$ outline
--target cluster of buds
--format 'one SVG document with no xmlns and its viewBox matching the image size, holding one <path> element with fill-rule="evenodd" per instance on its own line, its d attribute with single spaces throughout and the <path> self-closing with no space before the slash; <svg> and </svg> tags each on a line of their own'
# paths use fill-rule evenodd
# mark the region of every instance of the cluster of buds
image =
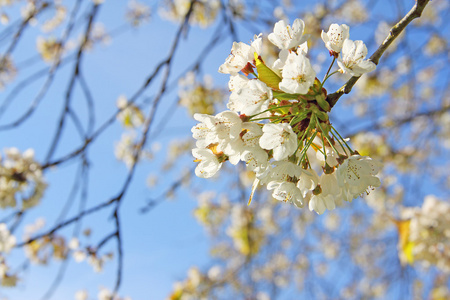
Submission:
<svg viewBox="0 0 450 300">
<path fill-rule="evenodd" d="M 375 176 L 379 170 L 379 165 L 371 159 L 354 151 L 331 124 L 328 117 L 331 107 L 327 99 L 327 92 L 323 85 L 328 78 L 337 72 L 346 73 L 357 76 L 375 69 L 375 63 L 365 59 L 367 49 L 362 41 L 349 41 L 349 29 L 347 25 L 332 24 L 328 33 L 323 33 L 322 38 L 334 59 L 323 81 L 318 80 L 307 56 L 308 49 L 304 32 L 304 22 L 300 19 L 296 19 L 291 27 L 283 21 L 276 22 L 273 32 L 268 35 L 269 41 L 280 49 L 278 58 L 271 67 L 267 66 L 262 57 L 262 33 L 256 36 L 250 45 L 241 42 L 233 44 L 231 53 L 220 67 L 218 72 L 230 74 L 229 88 L 231 93 L 227 107 L 230 109 L 213 116 L 205 114 L 195 114 L 194 118 L 201 123 L 192 128 L 193 137 L 197 140 L 196 148 L 192 150 L 195 161 L 199 163 L 196 169 L 196 175 L 203 178 L 213 177 L 226 160 L 235 165 L 242 161 L 246 163 L 248 169 L 254 172 L 256 177 L 252 193 L 259 184 L 265 185 L 275 199 L 303 207 L 308 203 L 309 209 L 321 214 L 327 209 L 332 210 L 344 200 L 349 201 L 381 184 L 379 178 Z M 330 74 L 330 70 L 337 59 L 340 70 Z"/>
</svg>

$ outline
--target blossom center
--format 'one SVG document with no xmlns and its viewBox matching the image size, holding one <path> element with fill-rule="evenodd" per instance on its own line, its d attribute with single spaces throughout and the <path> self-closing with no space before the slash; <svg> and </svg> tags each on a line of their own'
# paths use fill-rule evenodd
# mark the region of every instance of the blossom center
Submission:
<svg viewBox="0 0 450 300">
<path fill-rule="evenodd" d="M 306 80 L 304 74 L 302 74 L 298 75 L 295 79 L 294 77 L 294 80 L 301 84 L 302 83 L 306 82 Z"/>
</svg>

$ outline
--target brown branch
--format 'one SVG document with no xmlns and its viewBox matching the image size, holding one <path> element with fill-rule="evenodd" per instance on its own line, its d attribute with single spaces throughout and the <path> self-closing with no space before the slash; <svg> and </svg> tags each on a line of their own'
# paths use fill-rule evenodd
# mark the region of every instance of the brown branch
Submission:
<svg viewBox="0 0 450 300">
<path fill-rule="evenodd" d="M 437 109 L 417 113 L 413 115 L 400 119 L 396 120 L 392 125 L 386 126 L 384 121 L 379 123 L 372 124 L 364 128 L 360 129 L 355 132 L 346 135 L 347 137 L 351 138 L 359 133 L 363 132 L 376 131 L 385 128 L 385 129 L 392 128 L 396 128 L 405 124 L 408 124 L 416 119 L 420 117 L 429 117 L 438 116 L 450 110 L 450 105 L 446 105 Z"/>
<path fill-rule="evenodd" d="M 167 57 L 161 64 L 160 66 L 165 68 L 159 92 L 156 96 L 153 102 L 148 116 L 145 121 L 142 136 L 133 157 L 133 163 L 130 169 L 122 187 L 121 190 L 116 198 L 116 204 L 113 216 L 115 221 L 118 257 L 117 275 L 113 295 L 116 296 L 121 284 L 123 271 L 123 251 L 120 227 L 119 209 L 123 198 L 133 178 L 141 152 L 144 148 L 146 144 L 150 130 L 152 124 L 159 104 L 166 90 L 169 79 L 173 59 L 182 36 L 182 33 L 189 28 L 189 19 L 192 13 L 195 4 L 197 0 L 191 0 L 190 7 L 184 18 L 184 20 L 180 25 L 174 39 Z M 133 101 L 143 92 L 153 79 L 151 75 L 134 96 Z"/>
<path fill-rule="evenodd" d="M 377 65 L 378 65 L 380 59 L 383 54 L 387 49 L 406 27 L 407 25 L 415 19 L 420 17 L 426 5 L 428 4 L 429 0 L 417 0 L 413 8 L 395 25 L 390 30 L 389 34 L 378 48 L 369 59 Z M 338 90 L 334 93 L 328 95 L 327 100 L 332 108 L 335 105 L 342 95 L 350 93 L 353 87 L 356 83 L 360 77 L 353 76 Z"/>
<path fill-rule="evenodd" d="M 32 242 L 40 239 L 47 236 L 51 236 L 57 231 L 79 220 L 88 215 L 98 211 L 109 206 L 113 203 L 117 201 L 117 198 L 114 198 L 109 201 L 100 204 L 96 206 L 84 211 L 76 216 L 61 223 L 46 233 L 40 234 L 32 238 L 28 239 L 23 242 L 16 245 L 16 248 L 19 248 L 31 243 Z"/>
<path fill-rule="evenodd" d="M 157 206 L 157 205 L 162 203 L 166 200 L 165 199 L 169 193 L 174 191 L 181 187 L 184 181 L 186 181 L 194 171 L 196 167 L 192 167 L 189 171 L 182 175 L 179 179 L 175 181 L 170 185 L 168 189 L 167 189 L 158 196 L 154 198 L 148 200 L 147 204 L 144 207 L 140 208 L 140 213 L 146 213 Z"/>
<path fill-rule="evenodd" d="M 36 17 L 43 11 L 48 8 L 49 8 L 49 3 L 43 3 L 41 6 L 37 7 L 35 11 L 24 19 L 21 24 L 18 30 L 15 34 L 11 43 L 3 56 L 4 57 L 9 56 L 14 50 L 23 34 L 25 30 L 30 24 L 29 24 L 32 19 Z M 3 61 L 0 63 L 3 64 Z"/>
<path fill-rule="evenodd" d="M 68 25 L 61 40 L 61 46 L 57 51 L 57 59 L 50 68 L 47 78 L 45 82 L 33 101 L 28 109 L 18 118 L 13 122 L 0 126 L 0 130 L 7 130 L 19 126 L 33 114 L 45 96 L 50 87 L 59 68 L 72 60 L 71 56 L 63 60 L 60 57 L 62 49 L 63 49 L 74 27 L 76 16 L 80 8 L 81 0 L 77 0 L 70 17 Z M 31 76 L 20 83 L 13 89 L 4 102 L 0 109 L 0 116 L 4 113 L 9 105 L 13 100 L 23 90 L 26 85 L 30 84 L 41 77 L 41 75 L 47 73 L 47 67 L 42 71 L 40 71 Z M 33 17 L 32 16 L 27 19 L 27 22 Z M 49 6 L 43 6 L 44 9 Z"/>
<path fill-rule="evenodd" d="M 89 40 L 90 35 L 92 31 L 94 19 L 97 15 L 99 6 L 98 5 L 94 5 L 91 12 L 89 16 L 88 22 L 84 36 L 84 40 L 80 45 L 77 52 L 77 57 L 76 62 L 73 73 L 71 78 L 66 92 L 65 99 L 64 108 L 60 116 L 60 118 L 56 133 L 55 133 L 49 150 L 47 154 L 46 161 L 48 163 L 53 155 L 60 140 L 63 130 L 67 114 L 69 110 L 75 84 L 81 67 L 84 50 Z"/>
</svg>

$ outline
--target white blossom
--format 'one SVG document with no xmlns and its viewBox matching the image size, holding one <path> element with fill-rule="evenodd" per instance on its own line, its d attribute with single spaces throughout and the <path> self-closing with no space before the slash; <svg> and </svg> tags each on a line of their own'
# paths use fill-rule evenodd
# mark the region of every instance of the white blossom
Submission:
<svg viewBox="0 0 450 300">
<path fill-rule="evenodd" d="M 213 130 L 215 122 L 214 117 L 206 114 L 201 114 L 197 113 L 193 116 L 195 120 L 201 122 L 196 125 L 191 129 L 194 139 L 196 139 L 196 146 L 199 148 L 205 148 L 209 145 L 218 142 L 218 137 L 214 130 Z"/>
<path fill-rule="evenodd" d="M 293 131 L 290 125 L 286 123 L 281 123 L 277 124 L 265 124 L 263 128 L 263 134 L 259 141 L 260 146 L 264 149 L 269 150 L 273 150 L 273 158 L 278 161 L 282 160 L 293 154 L 297 148 L 297 135 Z"/>
<path fill-rule="evenodd" d="M 331 210 L 335 209 L 336 205 L 341 203 L 340 196 L 341 192 L 340 191 L 335 173 L 329 174 L 324 173 L 320 178 L 319 184 L 322 192 L 316 195 L 315 196 L 314 192 L 309 203 L 309 207 L 310 211 L 314 210 L 319 214 L 323 214 L 326 209 Z"/>
<path fill-rule="evenodd" d="M 281 72 L 281 71 L 286 63 L 289 53 L 291 53 L 290 50 L 281 50 L 279 53 L 278 58 L 273 64 L 272 69 L 277 72 Z M 307 42 L 303 42 L 296 50 L 296 53 L 299 54 L 306 55 L 308 52 L 308 47 Z"/>
<path fill-rule="evenodd" d="M 199 163 L 195 169 L 195 173 L 198 177 L 205 178 L 209 178 L 215 175 L 220 168 L 221 168 L 222 164 L 218 159 L 216 155 L 209 149 L 194 148 L 192 151 L 193 156 L 197 159 L 194 160 Z"/>
<path fill-rule="evenodd" d="M 268 36 L 269 41 L 282 50 L 287 50 L 298 46 L 306 41 L 306 37 L 302 35 L 305 27 L 303 20 L 297 18 L 293 23 L 292 28 L 283 20 L 277 22 L 274 26 L 273 34 L 271 32 Z"/>
<path fill-rule="evenodd" d="M 236 138 L 228 142 L 223 144 L 224 146 L 219 149 L 228 157 L 228 161 L 232 164 L 234 165 L 238 164 L 241 159 L 241 155 L 242 153 L 245 149 L 244 145 L 241 139 L 240 138 Z"/>
<path fill-rule="evenodd" d="M 309 60 L 303 53 L 297 54 L 295 52 L 291 52 L 288 56 L 285 64 L 282 70 L 282 80 L 279 84 L 279 88 L 283 91 L 289 93 L 293 93 L 306 94 L 311 86 L 314 82 L 315 78 L 315 72 L 312 68 Z"/>
<path fill-rule="evenodd" d="M 247 166 L 247 167 L 250 171 L 254 171 L 256 173 L 257 177 L 261 177 L 267 169 L 269 165 L 268 156 L 267 152 L 263 150 L 260 148 L 256 148 L 252 149 L 244 150 L 241 155 L 241 160 L 246 162 Z"/>
<path fill-rule="evenodd" d="M 233 43 L 230 55 L 226 59 L 224 64 L 219 67 L 219 72 L 227 74 L 236 74 L 248 64 L 254 61 L 254 53 L 260 54 L 262 46 L 262 39 L 261 35 L 255 35 L 254 40 L 250 45 L 240 42 L 239 43 L 235 42 Z"/>
<path fill-rule="evenodd" d="M 272 90 L 263 82 L 257 79 L 253 79 L 247 81 L 245 85 L 240 87 L 239 89 L 235 89 L 230 96 L 229 102 L 227 105 L 228 108 L 234 111 L 238 111 L 242 114 L 249 115 L 253 115 L 261 112 L 267 109 L 272 100 Z"/>
<path fill-rule="evenodd" d="M 335 208 L 335 203 L 333 197 L 330 195 L 324 195 L 323 193 L 316 195 L 313 194 L 309 202 L 309 210 L 312 211 L 316 211 L 319 215 L 324 213 L 325 209 L 332 210 Z"/>
<path fill-rule="evenodd" d="M 319 177 L 314 169 L 309 169 L 307 170 L 301 169 L 302 171 L 300 175 L 301 176 L 298 176 L 299 181 L 297 183 L 297 187 L 302 191 L 303 197 L 305 197 L 307 193 L 315 188 L 319 182 Z"/>
<path fill-rule="evenodd" d="M 326 33 L 322 30 L 321 37 L 324 42 L 327 49 L 332 53 L 340 53 L 343 45 L 344 41 L 345 40 L 349 38 L 349 27 L 345 24 L 340 25 L 336 24 L 331 24 L 327 33 Z"/>
<path fill-rule="evenodd" d="M 375 176 L 378 172 L 380 168 L 379 164 L 373 161 L 370 157 L 357 155 L 353 155 L 346 159 L 343 164 L 339 166 L 336 172 L 338 184 L 342 188 L 343 198 L 344 200 L 349 201 L 357 197 L 361 194 L 367 191 L 368 188 L 373 187 L 377 187 L 381 185 L 379 178 Z"/>
<path fill-rule="evenodd" d="M 87 291 L 85 290 L 80 290 L 75 293 L 75 300 L 87 300 L 89 296 Z"/>
<path fill-rule="evenodd" d="M 113 259 L 112 258 L 112 253 L 105 254 L 101 256 L 100 256 L 96 253 L 92 253 L 94 254 L 89 255 L 87 259 L 87 261 L 93 268 L 95 272 L 101 272 L 103 271 L 103 267 L 106 261 Z"/>
<path fill-rule="evenodd" d="M 85 260 L 87 256 L 86 252 L 85 252 L 81 250 L 75 250 L 72 255 L 73 255 L 74 258 L 76 262 L 81 262 Z"/>
<path fill-rule="evenodd" d="M 139 145 L 137 139 L 136 132 L 133 131 L 129 133 L 127 132 L 122 134 L 120 141 L 115 144 L 115 155 L 117 159 L 123 161 L 129 169 L 135 162 L 135 151 L 138 151 Z"/>
<path fill-rule="evenodd" d="M 334 173 L 328 174 L 325 173 L 321 175 L 320 180 L 320 184 L 322 189 L 322 193 L 326 195 L 332 195 L 335 199 L 335 200 L 339 205 L 340 201 L 340 198 L 341 190 L 338 183 L 336 173 L 335 171 Z"/>
<path fill-rule="evenodd" d="M 214 121 L 214 130 L 219 138 L 222 139 L 237 138 L 241 131 L 242 122 L 239 116 L 236 112 L 229 111 L 225 111 L 216 115 Z"/>
<path fill-rule="evenodd" d="M 15 236 L 11 235 L 5 223 L 0 223 L 0 253 L 9 253 L 11 249 L 15 246 L 16 242 L 16 240 Z"/>
<path fill-rule="evenodd" d="M 290 178 L 300 178 L 303 172 L 303 169 L 298 165 L 289 161 L 285 160 L 283 161 L 277 161 L 273 162 L 273 168 L 268 171 L 268 179 L 271 180 L 287 180 Z"/>
<path fill-rule="evenodd" d="M 307 41 L 306 41 L 301 44 L 300 44 L 296 50 L 297 54 L 301 54 L 305 55 L 307 54 L 309 49 L 308 50 L 308 45 Z"/>
<path fill-rule="evenodd" d="M 274 190 L 272 195 L 275 199 L 286 202 L 293 202 L 296 206 L 301 207 L 303 206 L 303 197 L 301 191 L 297 188 L 296 183 L 279 180 L 277 181 L 272 181 L 267 184 L 267 190 Z"/>
<path fill-rule="evenodd" d="M 260 35 L 254 35 L 253 41 L 251 43 L 251 48 L 252 46 L 256 53 L 256 54 L 260 55 L 262 51 L 263 43 L 262 37 L 262 33 L 258 34 Z"/>
<path fill-rule="evenodd" d="M 98 300 L 112 300 L 113 298 L 113 293 L 106 288 L 102 287 L 101 287 L 97 297 L 98 297 Z"/>
<path fill-rule="evenodd" d="M 136 128 L 143 124 L 145 120 L 144 114 L 142 112 L 137 106 L 132 103 L 129 103 L 125 95 L 120 95 L 116 102 L 117 107 L 121 110 L 117 115 L 117 119 L 121 122 L 124 127 L 131 128 Z"/>
<path fill-rule="evenodd" d="M 242 124 L 242 129 L 243 129 L 240 135 L 241 140 L 242 140 L 245 147 L 248 148 L 259 148 L 260 150 L 259 140 L 262 135 L 263 135 L 263 131 L 261 127 L 258 124 L 250 122 L 246 122 Z"/>
<path fill-rule="evenodd" d="M 228 85 L 230 91 L 232 92 L 236 92 L 245 87 L 247 84 L 249 80 L 247 77 L 241 74 L 234 74 L 230 76 L 230 79 Z"/>
<path fill-rule="evenodd" d="M 223 148 L 223 152 L 228 156 L 229 160 L 232 164 L 237 164 L 241 159 L 242 153 L 247 150 L 250 151 L 261 151 L 265 153 L 267 158 L 267 154 L 259 145 L 259 139 L 263 133 L 261 128 L 258 124 L 250 122 L 246 122 L 242 124 L 242 130 L 238 137 L 231 140 L 227 143 L 224 143 L 225 147 Z"/>
<path fill-rule="evenodd" d="M 218 265 L 214 265 L 208 270 L 207 275 L 210 280 L 215 281 L 219 280 L 221 275 L 222 275 L 222 268 Z"/>
<path fill-rule="evenodd" d="M 68 248 L 72 250 L 75 250 L 79 248 L 80 246 L 79 239 L 75 237 L 74 237 L 69 241 L 68 246 Z"/>
<path fill-rule="evenodd" d="M 224 111 L 215 116 L 211 116 L 206 114 L 194 114 L 194 118 L 201 123 L 194 126 L 191 130 L 195 139 L 197 140 L 196 145 L 199 148 L 206 148 L 211 144 L 220 143 L 220 151 L 222 151 L 231 140 L 237 138 L 241 131 L 242 122 L 239 116 L 236 112 L 228 111 Z"/>
<path fill-rule="evenodd" d="M 367 49 L 364 43 L 360 40 L 354 41 L 347 39 L 344 40 L 342 50 L 338 58 L 338 64 L 340 68 L 343 73 L 347 73 L 353 76 L 360 76 L 365 73 L 375 70 L 376 66 L 373 62 L 365 58 L 367 54 Z"/>
</svg>

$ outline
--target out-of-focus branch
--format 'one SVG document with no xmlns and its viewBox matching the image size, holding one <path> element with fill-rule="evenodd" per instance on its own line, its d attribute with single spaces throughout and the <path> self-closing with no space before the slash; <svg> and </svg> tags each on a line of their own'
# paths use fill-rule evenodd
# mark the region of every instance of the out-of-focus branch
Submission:
<svg viewBox="0 0 450 300">
<path fill-rule="evenodd" d="M 195 168 L 191 168 L 189 171 L 184 174 L 177 180 L 172 183 L 168 189 L 167 189 L 160 195 L 154 198 L 148 200 L 147 204 L 143 207 L 140 210 L 141 213 L 146 213 L 158 205 L 165 201 L 166 198 L 168 194 L 173 192 L 180 188 L 185 180 L 189 179 L 190 175 L 193 173 Z"/>
<path fill-rule="evenodd" d="M 395 25 L 390 30 L 389 34 L 378 48 L 372 55 L 370 58 L 371 61 L 378 65 L 379 60 L 383 54 L 393 42 L 401 33 L 405 29 L 407 25 L 415 19 L 420 17 L 426 5 L 428 4 L 429 0 L 417 0 L 413 8 Z M 332 108 L 337 102 L 343 94 L 348 94 L 356 83 L 360 77 L 353 76 L 338 90 L 334 93 L 328 95 L 327 100 Z"/>
<path fill-rule="evenodd" d="M 52 235 L 57 231 L 79 220 L 88 215 L 96 212 L 111 205 L 113 203 L 117 201 L 117 197 L 110 200 L 110 201 L 102 203 L 96 206 L 86 210 L 74 217 L 63 222 L 56 226 L 52 229 L 42 234 L 36 235 L 36 236 L 16 245 L 16 247 L 22 247 L 36 240 L 38 240 L 46 236 L 50 236 Z"/>
<path fill-rule="evenodd" d="M 393 121 L 391 125 L 386 126 L 384 121 L 379 123 L 373 124 L 365 128 L 359 129 L 355 132 L 345 135 L 350 138 L 351 138 L 357 134 L 362 132 L 366 132 L 379 130 L 385 128 L 396 128 L 405 124 L 408 124 L 416 119 L 420 117 L 431 117 L 440 115 L 450 110 L 450 106 L 447 105 L 437 109 L 417 113 L 413 115 L 400 119 Z"/>
<path fill-rule="evenodd" d="M 73 9 L 66 29 L 61 40 L 61 46 L 57 51 L 57 57 L 58 57 L 49 70 L 47 78 L 45 82 L 28 109 L 18 118 L 13 122 L 0 126 L 0 130 L 7 130 L 19 126 L 33 114 L 43 98 L 44 98 L 52 83 L 58 69 L 64 64 L 71 61 L 72 57 L 71 56 L 63 60 L 60 57 L 62 49 L 67 41 L 75 25 L 76 17 L 79 11 L 81 0 L 77 0 L 77 1 Z M 40 71 L 30 77 L 17 85 L 8 96 L 0 108 L 0 116 L 4 113 L 9 105 L 13 100 L 26 85 L 30 84 L 35 80 L 40 78 L 42 74 L 48 73 L 46 67 L 43 72 Z M 28 23 L 28 20 L 35 16 L 31 16 L 27 20 Z M 45 8 L 49 6 L 42 6 Z"/>
<path fill-rule="evenodd" d="M 159 104 L 166 90 L 169 78 L 173 59 L 181 38 L 182 34 L 189 25 L 189 19 L 192 13 L 196 0 L 191 0 L 190 7 L 178 29 L 167 57 L 160 65 L 160 67 L 166 67 L 162 80 L 159 91 L 154 100 L 148 116 L 144 124 L 144 128 L 141 139 L 134 154 L 133 163 L 123 185 L 121 190 L 116 198 L 116 204 L 113 216 L 116 227 L 116 231 L 118 258 L 118 262 L 116 282 L 113 292 L 114 295 L 116 295 L 120 287 L 122 275 L 123 258 L 122 241 L 120 231 L 120 226 L 119 209 L 123 198 L 131 182 L 135 172 L 140 155 L 146 144 L 150 129 Z M 134 100 L 139 96 L 150 83 L 154 77 L 150 76 L 143 86 L 134 96 Z"/>
<path fill-rule="evenodd" d="M 28 26 L 29 26 L 30 20 L 34 18 L 43 11 L 47 8 L 49 7 L 49 3 L 43 3 L 40 7 L 36 8 L 36 11 L 25 18 L 22 22 L 18 30 L 14 36 L 12 41 L 4 55 L 5 56 L 7 56 L 11 54 L 18 43 L 23 33 Z M 1 63 L 3 64 L 3 60 Z"/>
<path fill-rule="evenodd" d="M 61 136 L 67 114 L 70 108 L 70 102 L 76 79 L 77 79 L 81 66 L 84 50 L 89 40 L 90 35 L 92 30 L 93 24 L 94 19 L 97 14 L 99 7 L 98 5 L 94 5 L 90 14 L 83 41 L 79 47 L 77 54 L 77 58 L 73 73 L 66 93 L 65 102 L 64 108 L 61 114 L 57 130 L 54 136 L 49 150 L 47 154 L 46 161 L 48 162 L 51 158 L 56 149 Z"/>
</svg>

